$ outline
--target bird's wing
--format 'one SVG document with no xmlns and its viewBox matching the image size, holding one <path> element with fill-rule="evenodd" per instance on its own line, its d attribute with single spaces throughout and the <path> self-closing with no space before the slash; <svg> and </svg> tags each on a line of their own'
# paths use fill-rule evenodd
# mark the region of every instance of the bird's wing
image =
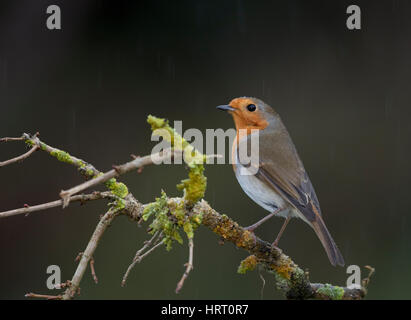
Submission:
<svg viewBox="0 0 411 320">
<path fill-rule="evenodd" d="M 302 174 L 299 185 L 291 181 L 293 180 L 292 173 L 285 172 L 278 168 L 272 171 L 272 165 L 268 166 L 261 163 L 257 175 L 270 186 L 276 190 L 284 199 L 298 209 L 303 215 L 315 231 L 321 242 L 325 250 L 332 265 L 344 265 L 344 260 L 342 255 L 326 227 L 322 218 L 317 198 L 312 185 L 305 171 Z"/>
<path fill-rule="evenodd" d="M 329 259 L 332 265 L 344 265 L 344 260 L 339 250 L 327 229 L 322 218 L 318 200 L 311 182 L 298 155 L 294 145 L 285 128 L 274 135 L 269 132 L 260 134 L 259 160 L 256 176 L 274 190 L 287 202 L 293 206 L 302 214 L 302 219 L 303 217 L 315 231 L 327 253 Z"/>
<path fill-rule="evenodd" d="M 298 209 L 304 216 L 310 222 L 314 220 L 316 214 L 321 216 L 321 212 L 318 200 L 311 182 L 299 157 L 295 147 L 288 133 L 284 126 L 283 130 L 276 132 L 275 134 L 271 131 L 264 130 L 259 133 L 259 161 L 252 166 L 258 166 L 256 172 L 256 177 L 267 184 L 267 186 L 273 189 L 287 202 Z M 240 143 L 250 143 L 251 135 L 249 135 L 246 140 L 240 141 Z M 241 157 L 237 156 L 238 160 Z"/>
<path fill-rule="evenodd" d="M 321 215 L 321 213 L 318 200 L 312 185 L 305 171 L 301 172 L 302 178 L 292 177 L 293 173 L 287 172 L 281 168 L 277 168 L 273 171 L 271 166 L 260 162 L 260 166 L 256 175 L 265 182 L 284 198 L 283 199 L 298 209 L 305 217 L 309 221 L 315 220 L 315 213 Z"/>
<path fill-rule="evenodd" d="M 284 129 L 281 134 L 277 134 L 275 139 L 264 137 L 260 139 L 259 166 L 257 173 L 258 177 L 281 195 L 283 199 L 299 210 L 309 222 L 314 220 L 316 215 L 321 215 L 319 202 L 311 182 L 301 160 L 287 131 Z"/>
</svg>

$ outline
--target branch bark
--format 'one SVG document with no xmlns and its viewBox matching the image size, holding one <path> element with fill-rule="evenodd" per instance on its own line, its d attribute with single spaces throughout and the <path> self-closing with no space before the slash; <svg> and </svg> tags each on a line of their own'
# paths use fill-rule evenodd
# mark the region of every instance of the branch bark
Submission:
<svg viewBox="0 0 411 320">
<path fill-rule="evenodd" d="M 352 289 L 345 287 L 332 286 L 324 284 L 310 283 L 308 275 L 289 257 L 283 253 L 281 249 L 274 247 L 269 243 L 260 239 L 242 227 L 236 222 L 225 215 L 220 214 L 210 206 L 205 200 L 201 200 L 196 204 L 192 210 L 195 213 L 203 213 L 203 218 L 202 225 L 206 226 L 216 234 L 225 240 L 233 243 L 238 247 L 246 250 L 256 257 L 256 262 L 263 265 L 267 271 L 273 272 L 281 278 L 276 281 L 281 283 L 280 289 L 283 290 L 288 299 L 331 299 L 331 297 L 325 293 L 338 291 L 342 292 L 339 288 L 343 289 L 343 294 L 339 298 L 345 300 L 357 300 L 361 299 L 366 295 L 367 291 L 365 287 L 358 289 Z M 325 288 L 328 290 L 321 290 Z"/>
<path fill-rule="evenodd" d="M 192 237 L 191 239 L 190 237 L 188 247 L 189 245 L 189 257 L 188 261 L 185 266 L 186 266 L 186 269 L 181 279 L 178 283 L 175 292 L 178 293 L 179 293 L 183 286 L 186 279 L 193 268 L 193 255 L 194 243 Z"/>
<path fill-rule="evenodd" d="M 134 257 L 132 262 L 129 266 L 126 272 L 123 277 L 121 284 L 124 287 L 126 283 L 128 277 L 131 271 L 137 263 L 140 263 L 144 257 L 151 253 L 153 251 L 160 246 L 163 245 L 162 240 L 162 235 L 158 230 L 153 236 L 150 240 L 146 241 L 143 247 L 137 251 Z M 151 248 L 148 250 L 146 249 Z"/>
<path fill-rule="evenodd" d="M 22 161 L 27 158 L 36 151 L 38 150 L 38 146 L 33 146 L 30 150 L 20 156 L 7 160 L 3 162 L 0 162 L 0 167 L 7 166 L 7 165 L 21 161 Z"/>
<path fill-rule="evenodd" d="M 10 210 L 8 211 L 0 212 L 0 218 L 3 218 L 21 214 L 27 215 L 33 212 L 46 210 L 52 208 L 61 206 L 63 204 L 63 200 L 61 199 L 55 201 L 33 206 L 26 205 L 22 208 Z M 93 192 L 92 194 L 82 195 L 78 195 L 71 197 L 70 201 L 75 202 L 84 202 L 101 199 L 108 198 L 114 198 L 110 192 Z"/>
<path fill-rule="evenodd" d="M 80 283 L 83 277 L 89 263 L 92 258 L 95 251 L 102 236 L 107 228 L 118 214 L 118 211 L 111 209 L 106 212 L 100 220 L 85 250 L 82 254 L 80 261 L 71 281 L 71 285 L 67 288 L 62 298 L 64 300 L 69 300 L 73 298 L 79 289 Z"/>
<path fill-rule="evenodd" d="M 249 252 L 252 255 L 242 262 L 243 269 L 252 270 L 258 264 L 262 265 L 267 271 L 275 274 L 277 285 L 289 299 L 361 299 L 367 294 L 367 286 L 373 270 L 372 269 L 368 278 L 364 279 L 362 287 L 358 289 L 334 286 L 327 284 L 311 283 L 308 276 L 291 258 L 284 254 L 282 250 L 262 240 L 225 215 L 220 214 L 210 206 L 204 199 L 190 206 L 184 206 L 185 215 L 201 215 L 202 219 L 201 223 L 221 238 Z M 20 138 L 4 138 L 0 141 L 24 141 L 34 148 L 44 151 L 61 161 L 75 166 L 87 179 L 94 178 L 84 183 L 61 193 L 62 199 L 41 205 L 13 210 L 0 213 L 0 218 L 25 213 L 43 210 L 54 207 L 74 201 L 94 200 L 99 198 L 108 197 L 119 198 L 111 192 L 103 193 L 94 193 L 90 195 L 74 195 L 74 194 L 128 172 L 153 163 L 152 155 L 134 159 L 103 174 L 92 165 L 65 152 L 50 146 L 41 141 L 37 135 L 31 136 L 26 133 Z M 62 296 L 53 296 L 34 294 L 27 294 L 32 297 L 54 298 L 67 300 L 72 299 L 79 289 L 80 283 L 86 269 L 91 260 L 101 238 L 107 228 L 120 213 L 127 215 L 133 220 L 141 221 L 143 210 L 148 204 L 144 205 L 137 201 L 132 194 L 128 193 L 122 200 L 123 207 L 119 208 L 113 206 L 101 218 L 81 258 L 70 284 Z M 177 287 L 178 292 L 192 268 L 193 248 L 193 242 L 189 240 L 189 260 L 184 274 Z M 152 248 L 142 255 L 134 259 L 125 276 L 125 279 L 134 264 L 139 261 L 163 242 L 158 242 Z M 184 202 L 184 198 L 169 198 L 167 205 L 175 208 Z M 170 154 L 161 153 L 153 156 L 160 158 L 174 156 L 174 152 Z"/>
<path fill-rule="evenodd" d="M 163 152 L 138 158 L 124 164 L 112 167 L 115 168 L 103 174 L 99 175 L 95 178 L 87 181 L 68 190 L 61 191 L 60 196 L 63 200 L 64 204 L 63 207 L 65 207 L 69 204 L 70 198 L 73 195 L 93 186 L 103 183 L 113 178 L 117 177 L 130 171 L 139 169 L 145 166 L 150 165 L 157 162 L 161 162 L 167 159 L 169 159 L 181 154 L 181 151 L 173 151 L 168 149 Z"/>
</svg>

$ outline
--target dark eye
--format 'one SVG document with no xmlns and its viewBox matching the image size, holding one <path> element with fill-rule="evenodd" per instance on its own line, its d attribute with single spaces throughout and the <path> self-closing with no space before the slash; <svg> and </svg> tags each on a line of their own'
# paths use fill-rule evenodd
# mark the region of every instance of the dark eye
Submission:
<svg viewBox="0 0 411 320">
<path fill-rule="evenodd" d="M 247 106 L 247 110 L 251 112 L 255 111 L 256 110 L 256 106 L 254 104 L 250 104 Z"/>
</svg>

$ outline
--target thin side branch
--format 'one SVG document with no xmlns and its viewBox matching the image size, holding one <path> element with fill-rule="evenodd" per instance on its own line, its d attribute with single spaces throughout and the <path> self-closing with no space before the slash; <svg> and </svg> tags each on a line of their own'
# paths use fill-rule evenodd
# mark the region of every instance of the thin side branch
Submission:
<svg viewBox="0 0 411 320">
<path fill-rule="evenodd" d="M 1 212 L 0 213 L 0 218 L 3 218 L 21 214 L 27 215 L 33 212 L 45 210 L 52 208 L 61 206 L 63 204 L 63 200 L 62 199 L 34 206 L 26 205 L 22 208 Z M 93 192 L 95 193 L 84 195 L 78 195 L 71 197 L 70 201 L 83 203 L 89 201 L 101 199 L 106 198 L 113 198 L 114 196 L 109 192 Z"/>
<path fill-rule="evenodd" d="M 105 182 L 111 179 L 119 176 L 133 170 L 137 170 L 145 166 L 150 165 L 154 163 L 160 163 L 168 159 L 172 158 L 176 156 L 181 156 L 181 151 L 174 151 L 167 149 L 162 152 L 137 158 L 131 161 L 121 165 L 116 166 L 111 170 L 94 178 L 72 188 L 68 190 L 61 191 L 60 196 L 64 202 L 64 207 L 66 207 L 69 203 L 71 196 L 91 187 Z"/>
<path fill-rule="evenodd" d="M 91 273 L 92 277 L 96 284 L 98 284 L 98 279 L 95 271 L 95 267 L 94 266 L 95 262 L 93 257 L 92 256 L 89 263 L 90 265 Z M 75 259 L 75 262 L 79 262 L 80 261 L 83 254 L 83 252 L 80 252 Z M 70 283 L 71 286 L 71 281 L 69 281 Z"/>
<path fill-rule="evenodd" d="M 190 237 L 188 247 L 189 245 L 189 258 L 188 263 L 185 264 L 186 268 L 186 269 L 181 279 L 178 283 L 175 292 L 178 293 L 179 293 L 183 286 L 185 281 L 188 276 L 190 272 L 193 268 L 193 255 L 194 243 L 192 237 L 191 239 Z"/>
<path fill-rule="evenodd" d="M 91 274 L 95 283 L 98 284 L 98 278 L 96 274 L 94 264 L 95 266 L 95 261 L 93 257 L 90 260 L 90 264 Z"/>
<path fill-rule="evenodd" d="M 32 293 L 28 293 L 24 295 L 26 296 L 24 297 L 29 298 L 37 298 L 51 300 L 62 300 L 62 296 L 60 295 L 48 295 Z"/>
<path fill-rule="evenodd" d="M 156 232 L 150 240 L 146 241 L 143 247 L 136 252 L 135 256 L 132 261 L 123 277 L 121 284 L 124 287 L 126 283 L 128 277 L 131 271 L 137 263 L 140 263 L 144 257 L 145 257 L 155 250 L 157 248 L 162 245 L 163 245 L 162 238 L 163 240 L 162 233 Z M 144 254 L 142 253 L 146 250 L 147 250 Z M 148 250 L 146 249 L 151 248 Z"/>
<path fill-rule="evenodd" d="M 23 137 L 5 137 L 0 139 L 0 142 L 18 141 L 22 141 L 26 139 L 22 136 Z"/>
<path fill-rule="evenodd" d="M 74 166 L 78 168 L 81 174 L 83 174 L 87 179 L 91 178 L 100 174 L 100 172 L 92 165 L 81 159 L 71 155 L 64 151 L 57 148 L 51 146 L 45 143 L 38 138 L 38 132 L 34 135 L 30 135 L 26 133 L 24 133 L 21 138 L 17 138 L 37 147 L 41 150 L 56 158 L 60 161 Z M 11 139 L 9 138 L 3 138 L 6 139 Z"/>
<path fill-rule="evenodd" d="M 375 269 L 372 267 L 368 265 L 366 265 L 365 268 L 369 270 L 369 273 L 367 277 L 362 280 L 362 286 L 365 288 L 367 288 L 369 284 L 370 280 L 372 276 L 375 272 Z"/>
<path fill-rule="evenodd" d="M 81 281 L 83 277 L 89 263 L 95 251 L 102 236 L 107 228 L 116 216 L 118 213 L 115 209 L 111 209 L 107 212 L 106 212 L 100 220 L 85 250 L 81 256 L 80 261 L 71 281 L 71 285 L 66 290 L 62 298 L 64 300 L 68 300 L 72 299 L 78 290 Z"/>
<path fill-rule="evenodd" d="M 0 162 L 0 167 L 3 167 L 8 165 L 14 163 L 22 161 L 27 158 L 31 155 L 37 150 L 40 148 L 37 146 L 33 146 L 30 150 L 23 154 L 17 157 L 7 160 L 3 162 Z"/>
</svg>

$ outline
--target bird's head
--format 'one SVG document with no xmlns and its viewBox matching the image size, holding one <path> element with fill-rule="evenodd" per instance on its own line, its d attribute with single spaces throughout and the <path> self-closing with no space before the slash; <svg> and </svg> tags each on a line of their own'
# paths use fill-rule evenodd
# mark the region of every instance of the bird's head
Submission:
<svg viewBox="0 0 411 320">
<path fill-rule="evenodd" d="M 262 130 L 266 128 L 269 124 L 271 119 L 278 116 L 274 110 L 269 106 L 262 101 L 256 98 L 248 97 L 242 97 L 233 99 L 228 105 L 221 105 L 216 108 L 220 110 L 226 111 L 232 115 L 234 120 L 235 124 L 237 130 L 242 129 L 247 129 L 247 131 L 253 129 Z"/>
</svg>

